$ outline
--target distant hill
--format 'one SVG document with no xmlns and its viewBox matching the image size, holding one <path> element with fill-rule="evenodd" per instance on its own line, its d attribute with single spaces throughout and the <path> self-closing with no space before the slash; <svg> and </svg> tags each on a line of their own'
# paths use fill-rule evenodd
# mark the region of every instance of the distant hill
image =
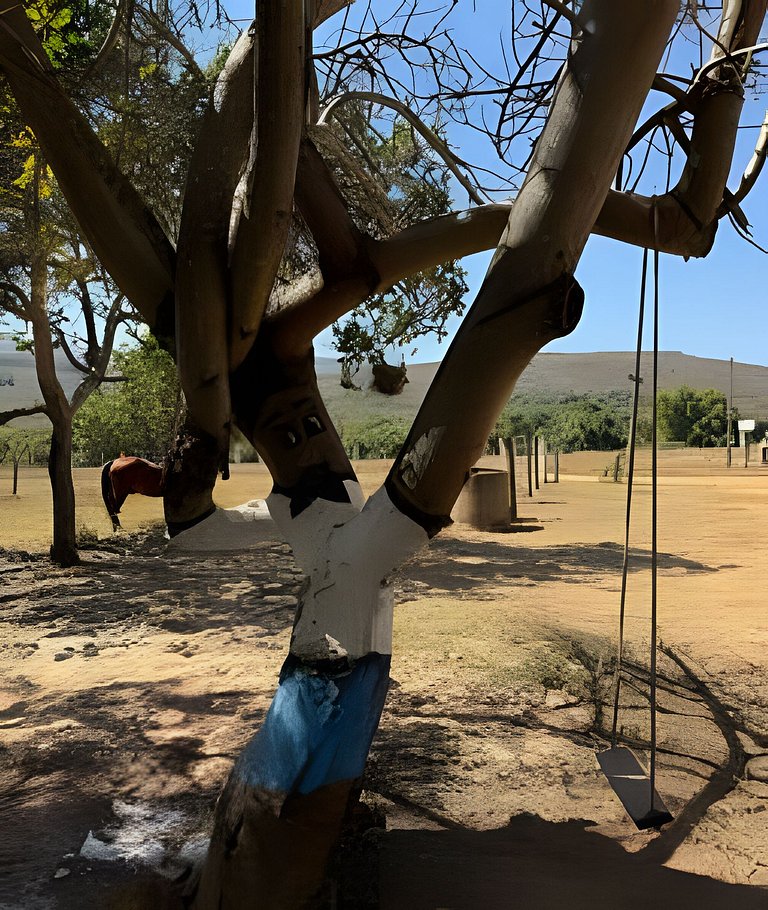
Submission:
<svg viewBox="0 0 768 910">
<path fill-rule="evenodd" d="M 632 389 L 628 374 L 634 372 L 634 354 L 630 352 L 595 352 L 573 354 L 543 353 L 536 356 L 519 381 L 516 393 L 585 394 Z M 334 358 L 318 357 L 317 364 L 319 383 L 330 413 L 336 421 L 360 420 L 376 414 L 394 414 L 409 418 L 414 417 L 438 368 L 440 363 L 409 364 L 408 383 L 401 395 L 394 397 L 385 396 L 371 390 L 371 370 L 366 366 L 353 378 L 361 391 L 345 390 L 339 385 L 340 367 Z M 659 352 L 659 384 L 661 389 L 673 389 L 685 385 L 695 388 L 716 388 L 728 395 L 730 370 L 729 361 L 695 357 L 678 352 Z M 12 341 L 0 338 L 0 411 L 33 404 L 41 398 L 35 375 L 33 357 L 25 352 L 17 352 Z M 768 367 L 734 362 L 734 403 L 743 417 L 768 418 Z M 69 363 L 61 352 L 56 352 L 58 375 L 70 397 L 82 376 Z M 642 356 L 641 375 L 646 378 L 645 390 L 650 388 L 651 354 L 647 353 Z M 47 422 L 43 416 L 26 421 L 39 426 Z"/>
<path fill-rule="evenodd" d="M 518 383 L 514 394 L 543 393 L 555 395 L 601 393 L 620 390 L 631 390 L 630 373 L 634 373 L 634 352 L 595 352 L 574 354 L 544 353 L 536 355 Z M 363 390 L 359 392 L 344 390 L 338 385 L 338 365 L 332 358 L 318 358 L 318 372 L 321 389 L 334 419 L 360 419 L 369 414 L 400 414 L 406 417 L 414 416 L 437 370 L 439 363 L 408 365 L 408 384 L 401 395 L 393 398 L 370 391 L 370 370 L 363 370 L 354 380 Z M 669 390 L 685 385 L 698 389 L 715 388 L 728 395 L 730 376 L 730 361 L 696 357 L 679 352 L 659 352 L 659 388 Z M 768 367 L 734 362 L 733 375 L 734 405 L 743 417 L 768 419 Z M 644 352 L 641 359 L 641 376 L 645 378 L 644 390 L 649 390 L 653 355 Z"/>
</svg>

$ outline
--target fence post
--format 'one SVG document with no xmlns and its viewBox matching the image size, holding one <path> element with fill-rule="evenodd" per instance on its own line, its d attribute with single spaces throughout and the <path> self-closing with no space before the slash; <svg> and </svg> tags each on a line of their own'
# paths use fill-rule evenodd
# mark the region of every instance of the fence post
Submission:
<svg viewBox="0 0 768 910">
<path fill-rule="evenodd" d="M 533 497 L 532 474 L 532 447 L 533 443 L 532 436 L 529 432 L 526 438 L 527 462 L 528 487 L 529 497 Z"/>
<path fill-rule="evenodd" d="M 555 450 L 554 457 L 554 482 L 559 484 L 559 450 Z"/>
<path fill-rule="evenodd" d="M 510 522 L 516 520 L 517 516 L 517 503 L 515 473 L 515 444 L 513 438 L 507 437 L 500 440 L 504 447 L 507 463 L 509 491 Z"/>
<path fill-rule="evenodd" d="M 540 487 L 539 478 L 539 439 L 538 435 L 534 435 L 534 469 L 535 487 L 538 491 Z"/>
</svg>

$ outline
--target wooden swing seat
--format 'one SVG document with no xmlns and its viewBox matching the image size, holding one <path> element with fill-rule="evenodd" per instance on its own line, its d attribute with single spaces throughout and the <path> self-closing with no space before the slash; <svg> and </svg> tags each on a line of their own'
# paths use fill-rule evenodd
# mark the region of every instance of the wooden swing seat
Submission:
<svg viewBox="0 0 768 910">
<path fill-rule="evenodd" d="M 674 819 L 667 809 L 655 789 L 651 792 L 650 776 L 633 751 L 625 747 L 614 747 L 596 753 L 598 763 L 606 778 L 638 830 L 658 828 Z"/>
</svg>

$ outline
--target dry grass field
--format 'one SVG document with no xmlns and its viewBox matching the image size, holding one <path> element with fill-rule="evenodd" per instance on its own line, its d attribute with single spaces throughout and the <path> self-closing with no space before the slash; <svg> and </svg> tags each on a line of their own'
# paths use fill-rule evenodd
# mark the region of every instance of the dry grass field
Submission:
<svg viewBox="0 0 768 910">
<path fill-rule="evenodd" d="M 364 797 L 375 826 L 341 853 L 327 907 L 438 908 L 642 908 L 651 900 L 663 907 L 749 910 L 768 906 L 768 625 L 766 618 L 764 521 L 768 508 L 768 469 L 724 469 L 716 454 L 664 452 L 659 502 L 660 705 L 658 786 L 676 821 L 659 835 L 636 832 L 596 768 L 595 750 L 604 747 L 618 602 L 625 486 L 596 481 L 610 455 L 562 457 L 560 484 L 548 484 L 520 506 L 524 523 L 493 534 L 453 525 L 399 574 L 392 690 L 368 768 Z M 76 471 L 83 537 L 104 537 L 83 552 L 83 565 L 64 572 L 44 561 L 49 507 L 44 472 L 22 472 L 18 498 L 9 496 L 9 475 L 0 471 L 0 546 L 8 550 L 0 560 L 2 647 L 0 691 L 0 809 L 14 824 L 0 846 L 0 908 L 156 908 L 178 906 L 163 894 L 205 836 L 214 800 L 235 756 L 265 714 L 286 649 L 299 580 L 286 547 L 269 534 L 244 549 L 202 554 L 167 545 L 158 529 L 160 502 L 132 496 L 124 508 L 125 534 L 112 536 L 98 493 L 98 469 Z M 648 732 L 649 487 L 642 477 L 635 496 L 637 518 L 630 578 L 627 634 L 631 666 L 620 717 L 624 735 L 644 755 Z M 261 465 L 241 465 L 215 492 L 222 507 L 265 496 L 270 483 Z M 357 464 L 368 493 L 383 479 L 387 462 Z M 366 869 L 365 887 L 354 873 Z"/>
</svg>

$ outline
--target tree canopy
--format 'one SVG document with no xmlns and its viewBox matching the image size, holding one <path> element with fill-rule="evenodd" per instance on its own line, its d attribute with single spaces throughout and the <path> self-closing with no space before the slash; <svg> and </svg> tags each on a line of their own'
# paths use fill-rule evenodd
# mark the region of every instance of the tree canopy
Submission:
<svg viewBox="0 0 768 910">
<path fill-rule="evenodd" d="M 660 391 L 658 397 L 658 418 L 659 440 L 664 441 L 679 441 L 693 447 L 719 447 L 727 445 L 728 408 L 726 395 L 714 389 L 698 390 L 685 386 L 673 391 Z M 732 419 L 738 419 L 738 415 L 735 411 Z"/>
<path fill-rule="evenodd" d="M 75 458 L 80 465 L 93 466 L 115 458 L 122 452 L 158 461 L 168 452 L 181 416 L 182 402 L 174 362 L 151 335 L 146 335 L 138 346 L 118 348 L 113 357 L 115 371 L 124 381 L 97 390 L 84 404 L 75 416 L 73 428 Z"/>
</svg>

